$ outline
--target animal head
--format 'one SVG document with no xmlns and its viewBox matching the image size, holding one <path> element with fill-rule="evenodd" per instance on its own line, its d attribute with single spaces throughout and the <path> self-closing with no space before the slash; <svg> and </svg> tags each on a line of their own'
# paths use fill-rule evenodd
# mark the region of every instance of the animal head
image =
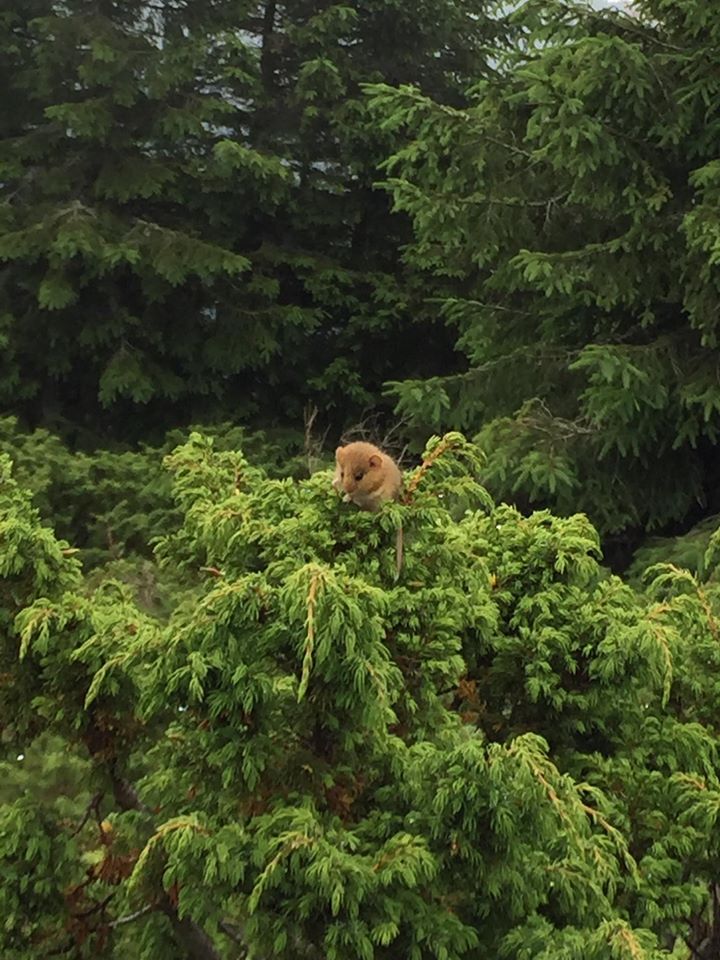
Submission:
<svg viewBox="0 0 720 960">
<path fill-rule="evenodd" d="M 357 491 L 368 491 L 374 489 L 380 481 L 383 462 L 382 454 L 380 450 L 371 444 L 363 442 L 355 442 L 336 448 L 336 461 L 340 476 L 340 485 L 347 495 L 351 495 Z"/>
</svg>

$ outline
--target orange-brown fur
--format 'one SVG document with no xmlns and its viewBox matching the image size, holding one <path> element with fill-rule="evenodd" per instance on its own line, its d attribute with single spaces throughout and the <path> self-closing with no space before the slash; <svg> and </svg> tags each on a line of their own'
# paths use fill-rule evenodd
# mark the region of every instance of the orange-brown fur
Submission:
<svg viewBox="0 0 720 960">
<path fill-rule="evenodd" d="M 359 441 L 336 448 L 336 471 L 333 481 L 333 487 L 338 491 L 342 489 L 345 493 L 344 500 L 352 502 L 363 510 L 372 511 L 378 510 L 383 502 L 397 498 L 402 488 L 402 474 L 394 460 L 374 445 Z"/>
</svg>

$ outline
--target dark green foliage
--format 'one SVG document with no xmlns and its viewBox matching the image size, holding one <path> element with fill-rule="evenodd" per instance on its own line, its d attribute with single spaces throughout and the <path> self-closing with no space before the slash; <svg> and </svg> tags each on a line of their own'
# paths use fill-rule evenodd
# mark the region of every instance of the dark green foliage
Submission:
<svg viewBox="0 0 720 960">
<path fill-rule="evenodd" d="M 395 144 L 373 121 L 359 84 L 366 81 L 413 82 L 442 100 L 460 101 L 463 88 L 485 69 L 485 42 L 501 30 L 487 18 L 482 0 L 425 2 L 408 7 L 393 0 L 349 6 L 305 2 L 253 4 L 243 0 L 195 0 L 149 7 L 73 0 L 61 5 L 48 3 L 18 4 L 4 15 L 0 59 L 8 62 L 0 125 L 0 261 L 5 261 L 0 299 L 0 402 L 29 419 L 65 433 L 150 440 L 184 420 L 252 417 L 265 425 L 282 416 L 299 425 L 306 402 L 315 401 L 341 426 L 348 413 L 376 403 L 380 385 L 390 374 L 425 372 L 430 349 L 449 356 L 449 344 L 417 274 L 398 265 L 397 246 L 409 237 L 406 219 L 391 216 L 383 193 L 372 188 L 379 163 Z"/>
<path fill-rule="evenodd" d="M 8 759 L 0 763 L 0 801 L 4 804 L 10 803 L 22 795 L 46 806 L 54 806 L 59 817 L 81 817 L 90 799 L 88 779 L 90 764 L 83 752 L 59 737 L 44 735 L 37 738 L 30 748 L 15 755 L 8 754 Z"/>
<path fill-rule="evenodd" d="M 702 577 L 706 575 L 706 565 L 707 551 L 713 536 L 720 522 L 720 517 L 712 516 L 698 524 L 682 536 L 671 538 L 650 538 L 635 553 L 632 564 L 628 571 L 628 578 L 635 579 L 641 577 L 646 569 L 658 563 L 671 563 L 678 567 L 687 569 Z"/>
<path fill-rule="evenodd" d="M 36 957 L 45 954 L 42 945 L 48 917 L 68 917 L 62 891 L 72 877 L 74 845 L 66 833 L 59 829 L 46 810 L 30 800 L 24 800 L 0 807 L 0 866 L 4 880 L 0 888 L 0 906 L 3 918 L 3 929 L 0 945 L 0 957 L 6 960 L 16 957 Z"/>
<path fill-rule="evenodd" d="M 514 17 L 528 39 L 522 49 L 500 61 L 501 73 L 477 84 L 470 108 L 453 110 L 412 89 L 374 88 L 374 111 L 386 130 L 405 130 L 406 144 L 387 165 L 388 184 L 397 208 L 412 216 L 417 237 L 408 259 L 445 276 L 460 278 L 457 296 L 444 302 L 445 317 L 468 361 L 461 375 L 394 383 L 398 407 L 418 424 L 418 432 L 451 426 L 476 431 L 488 457 L 485 477 L 492 490 L 525 503 L 548 504 L 563 513 L 585 510 L 604 534 L 689 525 L 720 507 L 717 444 L 720 413 L 717 337 L 717 79 L 714 54 L 720 23 L 700 0 L 639 0 L 635 15 L 535 0 L 522 5 Z"/>
<path fill-rule="evenodd" d="M 125 588 L 107 581 L 88 597 L 74 565 L 6 474 L 0 522 L 13 559 L 5 568 L 7 621 L 2 647 L 14 683 L 0 687 L 0 715 L 11 715 L 25 743 L 49 732 L 83 746 L 92 763 L 91 782 L 101 795 L 80 828 L 51 802 L 31 812 L 25 799 L 4 804 L 7 823 L 27 823 L 23 844 L 52 851 L 70 884 L 60 897 L 47 859 L 33 867 L 33 888 L 43 899 L 41 920 L 15 911 L 46 949 L 67 936 L 91 956 L 177 957 L 234 957 L 244 942 L 256 955 L 295 958 L 581 958 L 643 960 L 688 956 L 682 944 L 702 928 L 720 852 L 709 838 L 720 789 L 717 770 L 716 539 L 707 548 L 704 582 L 674 567 L 651 570 L 648 594 L 637 593 L 597 565 L 598 536 L 584 517 L 558 519 L 495 505 L 479 482 L 480 452 L 455 433 L 429 443 L 423 464 L 406 477 L 406 499 L 371 516 L 339 501 L 326 470 L 302 481 L 269 477 L 235 451 L 215 451 L 211 441 L 196 433 L 167 458 L 181 524 L 157 545 L 162 567 L 185 571 L 187 589 L 175 595 L 166 627 L 141 613 Z M 8 827 L 5 875 L 20 876 L 24 861 Z M 405 532 L 405 565 L 395 581 L 394 532 L 400 522 Z M 7 939 L 19 960 L 38 952 Z M 52 596 L 44 572 L 55 564 Z"/>
</svg>

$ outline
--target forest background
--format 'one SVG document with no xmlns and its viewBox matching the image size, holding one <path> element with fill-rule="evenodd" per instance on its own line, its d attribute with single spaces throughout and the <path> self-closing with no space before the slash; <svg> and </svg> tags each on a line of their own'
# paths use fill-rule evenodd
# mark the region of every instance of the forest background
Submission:
<svg viewBox="0 0 720 960">
<path fill-rule="evenodd" d="M 404 957 L 596 960 L 720 956 L 717 579 L 720 514 L 720 77 L 716 71 L 720 16 L 705 0 L 638 0 L 630 12 L 559 0 L 501 4 L 470 0 L 371 0 L 355 3 L 200 0 L 148 3 L 26 0 L 0 10 L 0 723 L 4 756 L 0 789 L 0 957 Z M 337 441 L 360 436 L 383 442 L 407 468 L 407 498 L 372 519 L 339 505 L 326 473 Z M 406 563 L 398 578 L 389 545 L 399 524 L 406 533 Z"/>
</svg>

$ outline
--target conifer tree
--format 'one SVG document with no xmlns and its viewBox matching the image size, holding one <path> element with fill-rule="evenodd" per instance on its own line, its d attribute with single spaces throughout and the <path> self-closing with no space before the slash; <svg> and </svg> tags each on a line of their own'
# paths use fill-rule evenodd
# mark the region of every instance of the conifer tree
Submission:
<svg viewBox="0 0 720 960">
<path fill-rule="evenodd" d="M 482 0 L 405 5 L 394 0 L 348 6 L 294 0 L 289 4 L 194 0 L 148 5 L 40 1 L 12 5 L 3 16 L 3 109 L 0 124 L 0 259 L 4 264 L 0 309 L 0 398 L 3 408 L 89 443 L 107 435 L 146 440 L 190 417 L 289 419 L 300 425 L 305 404 L 312 400 L 344 421 L 352 410 L 376 401 L 379 384 L 391 374 L 424 371 L 429 347 L 436 359 L 451 348 L 415 274 L 398 266 L 397 246 L 408 234 L 405 218 L 392 217 L 384 194 L 373 188 L 378 162 L 393 146 L 371 118 L 359 85 L 364 81 L 414 82 L 442 101 L 459 102 L 464 85 L 484 70 L 486 42 L 501 30 L 486 17 Z"/>
<path fill-rule="evenodd" d="M 549 504 L 563 513 L 585 510 L 604 533 L 631 539 L 646 530 L 676 531 L 719 509 L 717 444 L 720 409 L 717 339 L 717 105 L 714 51 L 720 25 L 711 6 L 699 0 L 638 0 L 628 13 L 532 0 L 519 6 L 515 17 L 527 40 L 500 63 L 500 73 L 477 84 L 470 108 L 455 109 L 411 89 L 375 89 L 376 114 L 387 128 L 405 130 L 406 144 L 386 166 L 396 208 L 412 215 L 416 235 L 411 260 L 442 275 L 462 278 L 443 309 L 468 364 L 455 376 L 408 380 L 392 385 L 399 406 L 419 425 L 479 431 L 489 458 L 485 478 L 494 491 L 523 503 Z"/>
<path fill-rule="evenodd" d="M 46 529 L 4 462 L 0 486 L 2 659 L 0 705 L 7 762 L 38 737 L 60 736 L 83 752 L 92 772 L 76 791 L 73 811 L 52 796 L 0 796 L 1 951 L 20 960 L 49 955 L 160 958 L 276 957 L 478 959 L 489 956 L 550 960 L 655 960 L 693 956 L 710 960 L 718 934 L 711 890 L 720 852 L 713 837 L 720 783 L 717 776 L 717 535 L 709 546 L 703 580 L 671 566 L 653 570 L 644 596 L 598 566 L 598 535 L 584 517 L 521 516 L 513 507 L 495 505 L 479 482 L 480 452 L 456 434 L 430 440 L 421 466 L 407 476 L 405 500 L 370 516 L 339 502 L 325 470 L 308 480 L 270 479 L 236 451 L 214 451 L 211 441 L 196 433 L 167 458 L 182 522 L 157 545 L 159 562 L 186 570 L 193 579 L 165 624 L 140 612 L 124 588 L 108 580 L 88 596 L 73 549 Z M 405 528 L 405 565 L 396 581 L 393 543 L 398 522 Z"/>
</svg>

